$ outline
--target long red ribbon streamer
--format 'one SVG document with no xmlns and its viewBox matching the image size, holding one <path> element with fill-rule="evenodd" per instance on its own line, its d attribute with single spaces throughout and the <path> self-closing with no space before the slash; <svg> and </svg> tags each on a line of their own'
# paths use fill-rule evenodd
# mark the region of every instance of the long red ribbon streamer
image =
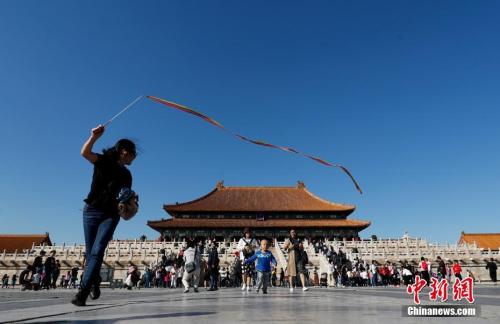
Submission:
<svg viewBox="0 0 500 324">
<path fill-rule="evenodd" d="M 306 154 L 300 152 L 292 148 L 288 147 L 280 146 L 258 140 L 253 140 L 239 134 L 233 132 L 224 127 L 223 125 L 211 118 L 188 107 L 169 101 L 153 96 L 145 96 L 153 101 L 157 102 L 169 107 L 191 114 L 200 118 L 211 124 L 228 132 L 240 139 L 247 142 L 257 145 L 272 148 L 278 149 L 283 151 L 303 155 L 303 156 L 329 167 L 336 167 L 341 169 L 344 173 L 348 175 L 354 184 L 359 193 L 362 194 L 362 190 L 357 182 L 354 177 L 349 170 L 340 164 L 333 164 L 320 158 L 316 157 Z"/>
</svg>

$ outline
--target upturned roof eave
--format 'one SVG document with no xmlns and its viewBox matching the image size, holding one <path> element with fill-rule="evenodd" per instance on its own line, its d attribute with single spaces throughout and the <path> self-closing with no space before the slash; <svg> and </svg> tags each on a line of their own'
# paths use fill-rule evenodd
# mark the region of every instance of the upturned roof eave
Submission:
<svg viewBox="0 0 500 324">
<path fill-rule="evenodd" d="M 296 213 L 300 212 L 317 213 L 338 213 L 346 216 L 346 217 L 355 211 L 356 207 L 355 205 L 345 204 L 332 202 L 317 196 L 308 190 L 301 181 L 297 187 L 269 187 L 265 186 L 259 187 L 224 187 L 220 181 L 212 191 L 196 199 L 180 203 L 170 204 L 164 204 L 163 209 L 169 214 L 174 217 L 176 213 L 184 212 L 188 213 L 221 212 L 249 212 L 253 213 L 266 212 L 271 212 L 276 213 L 280 212 L 284 213 L 291 212 Z M 292 189 L 299 190 L 304 194 L 308 196 L 318 203 L 318 209 L 311 208 L 307 209 L 286 208 L 282 209 L 277 208 L 259 209 L 241 208 L 243 209 L 231 208 L 225 209 L 224 207 L 220 208 L 212 208 L 214 209 L 196 207 L 196 203 L 206 200 L 218 192 L 226 190 L 251 190 L 254 189 Z"/>
</svg>

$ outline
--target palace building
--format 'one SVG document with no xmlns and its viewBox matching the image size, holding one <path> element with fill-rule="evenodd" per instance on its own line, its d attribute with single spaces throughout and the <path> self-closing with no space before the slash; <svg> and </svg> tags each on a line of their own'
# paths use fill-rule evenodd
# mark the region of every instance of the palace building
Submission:
<svg viewBox="0 0 500 324">
<path fill-rule="evenodd" d="M 473 244 L 479 248 L 486 250 L 500 251 L 500 233 L 466 233 L 462 230 L 458 244 L 460 245 Z"/>
<path fill-rule="evenodd" d="M 0 234 L 0 252 L 7 253 L 30 251 L 36 246 L 51 246 L 52 242 L 49 236 L 49 232 L 44 234 Z"/>
<path fill-rule="evenodd" d="M 356 206 L 331 202 L 316 196 L 308 191 L 304 183 L 299 181 L 295 187 L 227 187 L 220 181 L 213 190 L 204 196 L 188 202 L 164 205 L 164 209 L 172 218 L 148 221 L 148 225 L 160 233 L 164 239 L 170 240 L 188 237 L 212 237 L 230 239 L 241 237 L 243 229 L 247 227 L 251 228 L 257 237 L 275 237 L 279 239 L 287 237 L 290 229 L 295 229 L 299 236 L 318 237 L 334 239 L 358 239 L 360 231 L 368 227 L 371 222 L 346 218 L 355 210 Z"/>
</svg>

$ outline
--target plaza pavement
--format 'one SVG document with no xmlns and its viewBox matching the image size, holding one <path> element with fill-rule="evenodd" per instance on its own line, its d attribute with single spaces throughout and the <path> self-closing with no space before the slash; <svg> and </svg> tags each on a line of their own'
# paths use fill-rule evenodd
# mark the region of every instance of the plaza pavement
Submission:
<svg viewBox="0 0 500 324">
<path fill-rule="evenodd" d="M 28 322 L 33 323 L 202 323 L 311 323 L 371 323 L 428 323 L 432 322 L 449 323 L 500 323 L 500 286 L 482 286 L 475 289 L 476 304 L 480 307 L 480 316 L 473 318 L 416 318 L 402 317 L 402 305 L 413 305 L 412 296 L 408 295 L 403 287 L 351 288 L 312 288 L 307 292 L 297 291 L 292 294 L 286 288 L 270 288 L 268 295 L 257 294 L 253 291 L 248 293 L 232 288 L 211 292 L 200 289 L 200 293 L 183 294 L 181 289 L 165 289 L 117 290 L 103 289 L 101 298 L 96 301 L 89 300 L 87 307 L 75 307 L 68 302 L 76 291 L 60 289 L 48 291 L 21 291 L 17 289 L 0 289 L 0 323 Z M 422 304 L 438 304 L 430 301 L 425 290 L 421 295 Z"/>
</svg>

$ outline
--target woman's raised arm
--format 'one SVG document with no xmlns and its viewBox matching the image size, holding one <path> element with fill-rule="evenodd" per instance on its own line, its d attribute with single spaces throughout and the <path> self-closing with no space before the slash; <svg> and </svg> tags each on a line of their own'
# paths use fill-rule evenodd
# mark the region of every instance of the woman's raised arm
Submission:
<svg viewBox="0 0 500 324">
<path fill-rule="evenodd" d="M 81 149 L 81 155 L 90 162 L 93 163 L 97 161 L 98 157 L 96 153 L 92 152 L 92 149 L 95 142 L 101 137 L 104 132 L 105 129 L 103 125 L 99 125 L 91 130 L 91 134 L 87 141 L 84 144 Z"/>
</svg>

